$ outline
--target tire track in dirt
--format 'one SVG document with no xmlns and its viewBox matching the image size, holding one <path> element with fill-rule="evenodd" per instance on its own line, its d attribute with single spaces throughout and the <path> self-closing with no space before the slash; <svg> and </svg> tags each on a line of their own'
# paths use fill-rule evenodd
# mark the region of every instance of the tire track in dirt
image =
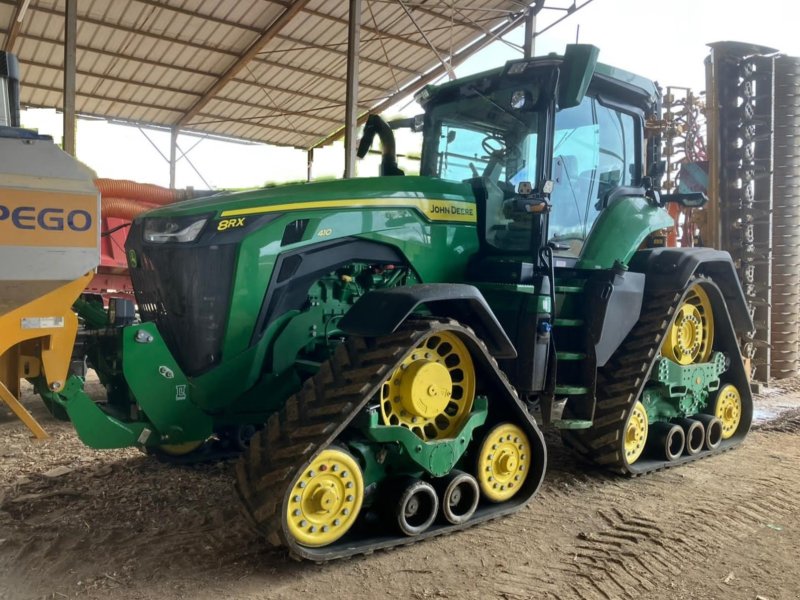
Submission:
<svg viewBox="0 0 800 600">
<path fill-rule="evenodd" d="M 393 597 L 423 599 L 440 597 L 525 599 L 532 598 L 604 600 L 631 598 L 756 597 L 738 586 L 748 573 L 718 593 L 718 582 L 710 582 L 711 594 L 671 595 L 673 582 L 702 580 L 714 565 L 724 578 L 729 568 L 715 564 L 734 548 L 748 547 L 758 537 L 762 544 L 753 551 L 764 552 L 763 572 L 749 574 L 752 582 L 800 590 L 800 574 L 781 570 L 797 548 L 791 529 L 800 529 L 794 510 L 800 490 L 796 467 L 800 460 L 800 415 L 755 431 L 739 450 L 691 465 L 641 478 L 625 479 L 582 466 L 556 441 L 550 440 L 551 467 L 541 492 L 524 511 L 451 536 L 324 567 L 287 561 L 283 554 L 268 552 L 263 542 L 247 533 L 238 513 L 229 464 L 182 468 L 160 465 L 135 454 L 117 458 L 85 450 L 70 435 L 54 441 L 46 454 L 34 447 L 35 467 L 8 467 L 0 495 L 0 599 L 82 596 L 107 600 L 139 599 L 246 600 L 268 597 L 295 600 L 313 595 L 349 595 L 353 598 Z M 79 463 L 70 473 L 51 479 L 40 474 L 64 463 L 66 454 Z M 794 597 L 766 592 L 769 598 Z M 784 525 L 780 535 L 769 525 Z M 784 546 L 766 546 L 784 539 Z M 27 483 L 16 483 L 23 472 Z M 353 587 L 352 581 L 371 583 Z"/>
<path fill-rule="evenodd" d="M 800 482 L 790 460 L 771 465 L 770 474 L 743 478 L 740 485 L 732 481 L 743 450 L 726 457 L 719 457 L 704 464 L 715 467 L 700 486 L 680 471 L 655 475 L 646 480 L 598 480 L 590 493 L 592 509 L 598 518 L 594 528 L 579 533 L 578 541 L 564 548 L 549 562 L 566 566 L 556 580 L 542 576 L 541 568 L 535 569 L 522 564 L 500 575 L 496 590 L 514 592 L 523 597 L 531 597 L 531 587 L 526 595 L 520 591 L 532 582 L 545 587 L 541 591 L 555 598 L 564 591 L 562 576 L 569 581 L 575 598 L 588 600 L 643 597 L 665 589 L 687 569 L 710 560 L 722 550 L 741 543 L 756 530 L 786 517 L 795 510 L 796 498 L 800 496 Z M 575 510 L 574 501 L 564 506 L 565 494 L 549 485 L 531 510 L 539 515 L 530 520 L 539 523 L 543 514 L 546 520 L 559 521 Z M 666 506 L 669 502 L 645 497 L 646 501 L 638 502 L 637 496 L 645 496 L 644 490 L 681 484 L 686 491 L 683 508 Z M 794 432 L 797 423 L 784 423 L 773 432 Z M 769 457 L 755 456 L 756 461 L 765 461 Z"/>
</svg>

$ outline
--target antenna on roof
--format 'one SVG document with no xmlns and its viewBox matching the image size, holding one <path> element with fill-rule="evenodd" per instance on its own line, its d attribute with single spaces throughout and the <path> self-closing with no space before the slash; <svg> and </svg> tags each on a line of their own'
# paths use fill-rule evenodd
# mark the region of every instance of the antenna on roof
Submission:
<svg viewBox="0 0 800 600">
<path fill-rule="evenodd" d="M 575 43 L 577 44 L 579 43 L 580 25 L 579 23 L 576 27 L 576 34 Z"/>
</svg>

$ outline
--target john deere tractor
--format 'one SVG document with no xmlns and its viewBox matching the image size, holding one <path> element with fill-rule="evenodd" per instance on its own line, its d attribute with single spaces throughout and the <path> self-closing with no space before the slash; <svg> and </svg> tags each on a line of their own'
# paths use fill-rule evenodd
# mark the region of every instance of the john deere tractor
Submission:
<svg viewBox="0 0 800 600">
<path fill-rule="evenodd" d="M 665 204 L 700 205 L 703 196 L 659 194 L 659 140 L 646 124 L 659 114 L 659 90 L 650 80 L 598 63 L 596 47 L 574 44 L 562 55 L 514 61 L 499 69 L 422 90 L 418 97 L 425 115 L 391 124 L 370 116 L 359 151 L 363 154 L 377 134 L 383 147 L 382 176 L 214 196 L 154 210 L 136 219 L 128 235 L 127 254 L 138 310 L 119 300 L 106 312 L 88 300 L 78 306 L 86 327 L 80 347 L 108 390 L 108 400 L 95 403 L 82 390 L 82 378 L 74 374 L 57 393 L 39 386 L 49 402 L 65 410 L 84 442 L 96 448 L 135 446 L 183 461 L 240 451 L 236 487 L 249 518 L 271 543 L 286 546 L 294 555 L 319 561 L 363 553 L 457 530 L 519 509 L 534 496 L 545 474 L 546 448 L 534 415 L 561 430 L 564 441 L 583 457 L 623 474 L 639 474 L 692 461 L 730 448 L 746 437 L 753 405 L 735 333 L 753 327 L 729 254 L 713 250 L 655 247 L 662 230 L 672 226 Z M 424 133 L 420 176 L 403 176 L 394 157 L 393 127 L 412 127 Z"/>
</svg>

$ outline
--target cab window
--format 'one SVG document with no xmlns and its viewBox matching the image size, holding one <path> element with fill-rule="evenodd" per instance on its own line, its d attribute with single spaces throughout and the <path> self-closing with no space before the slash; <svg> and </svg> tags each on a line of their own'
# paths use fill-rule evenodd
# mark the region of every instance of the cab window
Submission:
<svg viewBox="0 0 800 600">
<path fill-rule="evenodd" d="M 605 106 L 595 98 L 586 96 L 580 105 L 559 111 L 556 116 L 551 178 L 554 184 L 550 199 L 552 206 L 549 224 L 549 238 L 559 247 L 557 255 L 578 256 L 603 206 L 603 199 L 616 187 L 633 185 L 639 179 L 636 140 L 636 120 L 633 115 Z"/>
</svg>

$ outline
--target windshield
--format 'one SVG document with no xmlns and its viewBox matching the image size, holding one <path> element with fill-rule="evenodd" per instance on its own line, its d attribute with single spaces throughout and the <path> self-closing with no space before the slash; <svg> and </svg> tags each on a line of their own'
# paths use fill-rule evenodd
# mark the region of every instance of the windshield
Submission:
<svg viewBox="0 0 800 600">
<path fill-rule="evenodd" d="M 500 185 L 514 185 L 520 181 L 531 181 L 536 177 L 538 132 L 540 116 L 537 105 L 539 85 L 517 85 L 496 90 L 482 89 L 476 83 L 461 89 L 453 100 L 438 103 L 430 111 L 426 127 L 425 156 L 422 170 L 424 174 L 444 179 L 459 181 L 490 175 Z"/>
<path fill-rule="evenodd" d="M 531 225 L 526 218 L 510 214 L 507 202 L 514 197 L 520 182 L 530 182 L 535 189 L 538 176 L 538 158 L 541 154 L 539 131 L 544 120 L 545 100 L 540 96 L 538 83 L 524 82 L 511 84 L 504 82 L 503 86 L 496 88 L 476 83 L 462 87 L 451 101 L 440 101 L 428 111 L 422 170 L 423 174 L 458 182 L 479 177 L 487 191 L 485 234 L 487 242 L 503 250 L 528 251 L 531 245 Z"/>
</svg>

